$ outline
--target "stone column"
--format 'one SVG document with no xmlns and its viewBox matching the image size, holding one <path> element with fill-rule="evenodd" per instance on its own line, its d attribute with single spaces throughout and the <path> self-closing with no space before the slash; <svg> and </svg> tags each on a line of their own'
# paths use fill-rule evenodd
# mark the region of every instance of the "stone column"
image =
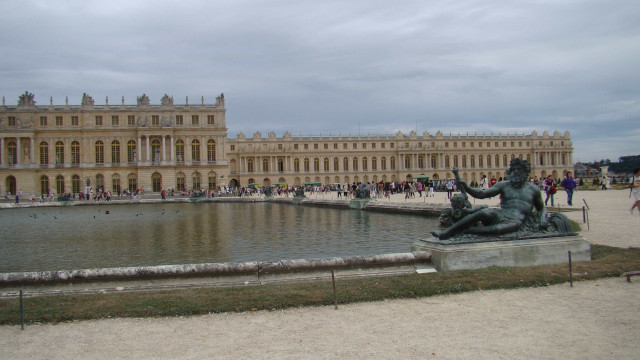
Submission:
<svg viewBox="0 0 640 360">
<path fill-rule="evenodd" d="M 17 140 L 16 158 L 16 165 L 18 165 L 22 162 L 20 160 L 21 156 L 21 152 L 23 151 L 21 147 L 21 139 L 18 135 Z"/>
<path fill-rule="evenodd" d="M 167 158 L 166 157 L 166 136 L 164 135 L 162 135 L 162 162 L 163 164 L 166 163 Z"/>
<path fill-rule="evenodd" d="M 174 165 L 176 161 L 176 152 L 174 144 L 174 137 L 172 136 L 170 136 L 170 147 L 171 161 Z"/>
<path fill-rule="evenodd" d="M 148 163 L 150 163 L 151 159 L 150 152 L 150 138 L 147 134 L 146 139 L 146 145 L 145 150 L 146 152 L 145 157 L 145 161 Z"/>
<path fill-rule="evenodd" d="M 28 163 L 33 164 L 35 164 L 35 141 L 33 137 L 30 137 L 30 145 L 29 154 L 30 158 L 28 162 Z M 49 140 L 48 143 L 50 142 Z"/>
<path fill-rule="evenodd" d="M 136 162 L 142 162 L 142 147 L 141 138 L 140 134 L 137 138 L 137 153 L 138 151 Z"/>
</svg>

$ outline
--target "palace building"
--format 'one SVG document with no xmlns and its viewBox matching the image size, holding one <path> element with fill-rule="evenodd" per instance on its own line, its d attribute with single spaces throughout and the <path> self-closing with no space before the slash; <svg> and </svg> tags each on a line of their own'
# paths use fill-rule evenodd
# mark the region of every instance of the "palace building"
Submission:
<svg viewBox="0 0 640 360">
<path fill-rule="evenodd" d="M 84 94 L 81 105 L 60 105 L 36 106 L 33 94 L 26 92 L 18 98 L 18 106 L 6 106 L 4 98 L 0 113 L 0 192 L 31 194 L 54 193 L 80 193 L 89 188 L 100 188 L 114 192 L 144 188 L 146 192 L 172 188 L 179 190 L 215 189 L 220 186 L 246 186 L 251 183 L 262 185 L 318 183 L 323 184 L 412 180 L 421 174 L 436 179 L 453 178 L 451 168 L 458 167 L 462 178 L 467 181 L 478 181 L 484 176 L 506 177 L 506 169 L 510 160 L 517 157 L 528 160 L 532 166 L 532 176 L 543 178 L 550 174 L 558 179 L 573 168 L 573 148 L 568 132 L 495 135 L 423 133 L 365 136 L 295 136 L 287 131 L 281 138 L 271 131 L 265 139 L 259 131 L 249 139 L 241 132 L 233 139 L 227 137 L 224 94 L 218 96 L 214 104 L 206 104 L 203 97 L 199 104 L 174 104 L 173 97 L 163 95 L 159 105 L 152 105 L 147 95 L 138 96 L 136 105 L 110 104 L 107 97 L 104 105 L 96 105 L 91 96 Z"/>
</svg>

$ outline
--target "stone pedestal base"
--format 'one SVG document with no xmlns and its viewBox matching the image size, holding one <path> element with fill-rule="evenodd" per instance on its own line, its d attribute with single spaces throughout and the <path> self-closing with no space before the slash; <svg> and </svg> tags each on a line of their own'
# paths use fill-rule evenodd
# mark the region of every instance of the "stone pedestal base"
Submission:
<svg viewBox="0 0 640 360">
<path fill-rule="evenodd" d="M 505 267 L 545 265 L 563 263 L 568 263 L 568 251 L 571 251 L 572 261 L 591 261 L 591 244 L 579 235 L 570 235 L 568 236 L 516 240 L 458 244 L 440 240 L 433 237 L 413 243 L 411 251 L 425 251 L 431 253 L 433 265 L 439 270 L 479 269 L 494 266 Z"/>
<path fill-rule="evenodd" d="M 350 201 L 350 208 L 353 209 L 364 209 L 367 204 L 372 201 L 375 201 L 372 199 L 354 199 Z"/>
</svg>

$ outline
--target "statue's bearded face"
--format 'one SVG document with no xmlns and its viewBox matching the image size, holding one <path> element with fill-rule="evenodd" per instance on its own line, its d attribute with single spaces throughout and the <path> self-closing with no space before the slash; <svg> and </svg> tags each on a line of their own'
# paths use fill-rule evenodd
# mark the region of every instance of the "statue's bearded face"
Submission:
<svg viewBox="0 0 640 360">
<path fill-rule="evenodd" d="M 527 180 L 527 175 L 526 171 L 525 171 L 519 167 L 515 167 L 510 169 L 509 176 L 510 181 L 514 184 L 520 185 L 524 184 Z"/>
</svg>

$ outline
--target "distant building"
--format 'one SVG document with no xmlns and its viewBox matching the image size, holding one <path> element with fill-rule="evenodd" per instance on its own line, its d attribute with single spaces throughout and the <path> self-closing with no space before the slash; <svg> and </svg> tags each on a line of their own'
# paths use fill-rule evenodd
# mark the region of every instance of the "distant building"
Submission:
<svg viewBox="0 0 640 360">
<path fill-rule="evenodd" d="M 184 104 L 174 105 L 173 98 L 165 94 L 158 105 L 152 105 L 147 95 L 138 96 L 136 105 L 126 105 L 123 97 L 121 104 L 96 105 L 91 96 L 84 94 L 81 105 L 53 105 L 36 105 L 34 95 L 27 92 L 19 96 L 18 106 L 6 106 L 4 98 L 0 113 L 0 193 L 77 193 L 99 188 L 114 192 L 144 188 L 146 192 L 158 192 L 164 189 L 214 189 L 220 186 L 247 186 L 250 182 L 262 185 L 317 183 L 325 184 L 413 180 L 416 175 L 426 175 L 433 179 L 453 178 L 451 169 L 458 166 L 462 178 L 468 181 L 479 181 L 483 175 L 505 177 L 509 161 L 517 157 L 529 160 L 532 165 L 532 176 L 543 178 L 550 174 L 558 178 L 573 169 L 573 150 L 569 132 L 518 134 L 494 135 L 423 133 L 357 136 L 295 136 L 287 131 L 281 138 L 271 131 L 265 139 L 259 131 L 248 139 L 242 132 L 234 139 L 227 138 L 226 115 L 224 95 L 218 96 L 214 104 L 205 104 L 203 97 L 197 104 L 190 104 L 187 97 Z"/>
</svg>

